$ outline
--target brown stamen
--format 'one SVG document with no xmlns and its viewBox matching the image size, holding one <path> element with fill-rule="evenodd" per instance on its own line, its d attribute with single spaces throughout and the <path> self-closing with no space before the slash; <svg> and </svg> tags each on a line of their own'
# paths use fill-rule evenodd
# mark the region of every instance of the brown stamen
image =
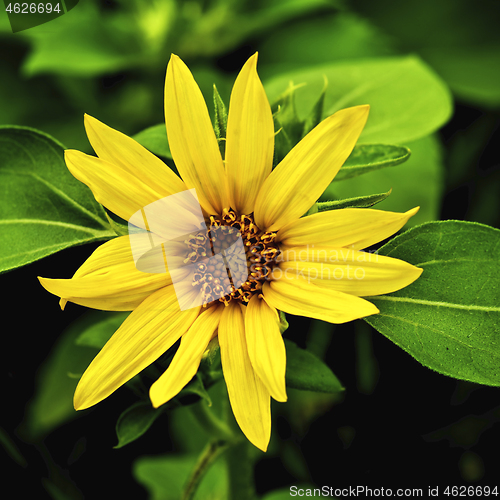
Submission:
<svg viewBox="0 0 500 500">
<path fill-rule="evenodd" d="M 279 246 L 275 242 L 276 232 L 264 232 L 260 230 L 253 220 L 253 215 L 242 215 L 238 217 L 232 209 L 224 209 L 221 218 L 211 216 L 207 222 L 207 230 L 194 235 L 185 241 L 187 248 L 185 263 L 197 263 L 196 270 L 193 276 L 192 286 L 200 289 L 205 307 L 210 303 L 217 300 L 227 305 L 234 299 L 246 305 L 254 294 L 259 293 L 264 282 L 269 279 L 273 268 L 277 265 L 276 261 L 280 253 Z M 202 260 L 217 254 L 223 255 L 223 263 L 213 264 Z M 244 245 L 245 255 L 243 259 L 239 253 L 242 249 L 235 244 L 238 240 L 240 235 Z"/>
</svg>

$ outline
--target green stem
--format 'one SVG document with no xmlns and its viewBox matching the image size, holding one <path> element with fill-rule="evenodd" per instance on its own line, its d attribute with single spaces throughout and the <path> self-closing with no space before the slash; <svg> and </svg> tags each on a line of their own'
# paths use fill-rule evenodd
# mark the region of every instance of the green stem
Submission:
<svg viewBox="0 0 500 500">
<path fill-rule="evenodd" d="M 181 500 L 192 500 L 194 497 L 198 487 L 201 481 L 208 470 L 221 453 L 222 453 L 230 446 L 230 442 L 222 440 L 216 440 L 207 444 L 200 456 L 196 465 L 187 481 Z"/>
<path fill-rule="evenodd" d="M 228 500 L 257 500 L 254 482 L 254 464 L 256 456 L 256 450 L 243 434 L 236 421 L 233 414 L 226 390 L 226 396 L 223 409 L 227 425 L 232 429 L 235 436 L 242 438 L 228 449 L 224 455 L 227 467 L 229 484 L 228 495 Z"/>
<path fill-rule="evenodd" d="M 225 413 L 225 421 L 220 420 L 204 401 L 200 401 L 198 404 L 192 405 L 192 411 L 198 422 L 208 434 L 215 440 L 208 444 L 200 456 L 199 460 L 186 486 L 184 493 L 183 500 L 188 500 L 192 498 L 200 481 L 208 468 L 223 450 L 227 466 L 229 483 L 229 500 L 257 500 L 255 489 L 253 471 L 254 473 L 255 449 L 243 435 L 234 418 L 228 399 L 225 399 L 222 412 Z"/>
<path fill-rule="evenodd" d="M 229 494 L 228 498 L 231 500 L 256 500 L 257 498 L 254 483 L 254 459 L 250 443 L 245 439 L 226 450 L 225 457 L 228 469 L 229 485 Z"/>
</svg>

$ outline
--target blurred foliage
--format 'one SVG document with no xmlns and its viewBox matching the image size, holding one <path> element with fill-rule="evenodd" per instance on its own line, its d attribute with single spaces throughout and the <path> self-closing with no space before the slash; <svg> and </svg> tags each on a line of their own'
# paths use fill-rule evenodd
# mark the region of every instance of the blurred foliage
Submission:
<svg viewBox="0 0 500 500">
<path fill-rule="evenodd" d="M 442 76 L 459 98 L 471 103 L 488 107 L 498 107 L 500 103 L 500 88 L 498 84 L 500 77 L 500 34 L 497 28 L 500 21 L 500 7 L 495 0 L 479 0 L 472 3 L 468 0 L 408 0 L 404 2 L 395 2 L 388 0 L 369 2 L 362 0 L 353 0 L 352 5 L 392 38 L 399 53 L 418 52 Z"/>
<path fill-rule="evenodd" d="M 143 456 L 135 462 L 133 472 L 134 476 L 148 491 L 150 500 L 179 500 L 186 482 L 198 459 L 196 454 L 185 454 L 179 455 L 171 454 L 163 456 Z M 202 500 L 221 500 L 227 498 L 227 470 L 221 460 L 217 462 L 208 470 L 193 499 Z"/>
<path fill-rule="evenodd" d="M 420 206 L 419 212 L 408 221 L 408 225 L 415 225 L 427 221 L 439 219 L 443 189 L 443 175 L 442 146 L 437 136 L 431 135 L 416 141 L 405 143 L 411 151 L 411 157 L 404 163 L 395 167 L 387 168 L 373 171 L 361 176 L 333 183 L 327 188 L 321 200 L 329 200 L 337 198 L 348 198 L 363 195 L 369 195 L 375 192 L 384 192 L 392 189 L 391 195 L 376 207 L 383 210 L 404 211 L 415 206 Z"/>
<path fill-rule="evenodd" d="M 285 128 L 276 136 L 283 156 L 309 125 L 343 107 L 367 103 L 372 106 L 369 120 L 360 142 L 363 147 L 381 151 L 411 150 L 409 161 L 350 178 L 346 174 L 331 184 L 322 198 L 322 202 L 379 195 L 377 208 L 400 211 L 419 205 L 421 211 L 409 221 L 410 225 L 448 217 L 500 225 L 500 168 L 494 139 L 500 118 L 500 8 L 497 0 L 376 0 L 81 0 L 74 9 L 52 22 L 12 35 L 6 14 L 0 14 L 0 124 L 32 127 L 51 135 L 67 147 L 91 152 L 82 124 L 85 112 L 128 134 L 165 159 L 172 166 L 163 123 L 163 89 L 166 65 L 171 53 L 176 53 L 190 66 L 211 110 L 215 83 L 223 102 L 228 103 L 234 76 L 249 55 L 259 50 L 258 68 L 280 127 L 285 113 L 297 114 L 296 128 Z M 279 457 L 289 475 L 261 490 L 277 489 L 295 480 L 311 485 L 319 478 L 331 478 L 331 467 L 311 478 L 310 464 L 318 449 L 318 435 L 314 433 L 314 422 L 326 414 L 319 443 L 346 457 L 334 464 L 340 477 L 348 466 L 390 474 L 391 468 L 378 456 L 372 464 L 365 461 L 375 447 L 365 434 L 366 448 L 359 445 L 373 418 L 377 436 L 393 416 L 376 418 L 380 408 L 344 409 L 344 393 L 329 394 L 290 390 L 288 405 L 274 405 L 272 413 L 287 421 L 274 428 L 268 457 Z M 40 370 L 35 391 L 19 433 L 27 440 L 44 439 L 75 415 L 71 402 L 77 377 L 124 317 L 94 313 L 71 326 L 63 335 L 48 328 L 47 339 L 55 347 Z M 168 425 L 143 406 L 126 410 L 117 430 L 124 450 L 114 450 L 116 457 L 135 445 L 131 442 L 151 425 L 168 432 L 179 455 L 143 457 L 133 465 L 133 475 L 153 498 L 177 498 L 208 436 L 192 412 L 199 402 L 169 411 Z M 372 339 L 364 324 L 356 326 L 356 381 L 350 385 L 343 353 L 334 369 L 346 386 L 346 402 L 352 401 L 355 385 L 365 399 L 383 384 L 394 384 L 388 402 L 397 416 L 398 399 L 413 389 L 411 404 L 419 399 L 409 379 L 398 387 L 399 373 L 390 380 L 382 374 L 393 362 L 382 363 L 384 353 L 372 351 Z M 479 417 L 460 420 L 453 413 L 427 428 L 442 429 L 428 435 L 429 443 L 446 439 L 454 446 L 471 447 L 499 416 L 485 410 Z M 477 481 L 488 473 L 488 460 L 469 450 L 462 455 L 445 455 L 465 481 Z M 225 471 L 217 461 L 204 479 L 196 498 L 218 498 Z M 0 439 L 16 465 L 33 459 L 15 438 L 15 432 L 5 426 Z M 218 382 L 207 390 L 217 413 L 222 412 L 224 385 Z M 80 486 L 89 497 L 102 490 L 102 479 L 97 476 L 93 491 L 87 468 Z M 49 478 L 41 478 L 51 498 L 67 498 Z M 323 344 L 308 343 L 308 351 L 323 359 L 330 340 Z M 26 353 L 34 359 L 25 368 L 33 379 L 41 360 L 36 353 Z M 265 499 L 289 497 L 288 487 L 269 493 Z M 50 200 L 40 184 L 36 195 L 50 208 Z M 13 200 L 21 199 L 4 181 L 3 192 Z M 404 450 L 396 448 L 392 470 L 402 461 Z M 24 351 L 25 335 L 8 340 Z M 314 450 L 307 449 L 308 434 L 316 436 Z M 314 339 L 332 338 L 330 328 Z M 316 465 L 333 464 L 322 454 Z M 56 173 L 53 177 L 66 185 L 72 182 Z M 39 311 L 41 319 L 59 313 Z M 32 397 L 29 387 L 21 397 L 23 401 Z M 379 165 L 373 156 L 362 165 Z M 108 434 L 120 414 L 112 415 Z M 342 343 L 344 335 L 336 335 L 333 343 Z M 396 436 L 398 423 L 391 423 L 391 432 Z M 24 168 L 19 154 L 15 168 Z M 335 439 L 327 434 L 333 422 Z M 429 392 L 419 400 L 428 405 Z M 293 87 L 293 98 L 282 96 Z M 69 456 L 60 460 L 71 465 Z"/>
<path fill-rule="evenodd" d="M 52 430 L 78 415 L 73 408 L 73 394 L 79 379 L 88 365 L 99 351 L 88 338 L 105 337 L 109 338 L 125 318 L 124 313 L 112 313 L 100 311 L 91 311 L 68 327 L 62 334 L 42 367 L 37 380 L 38 384 L 36 395 L 29 404 L 26 420 L 23 427 L 23 435 L 30 440 L 37 440 L 49 434 Z"/>
</svg>

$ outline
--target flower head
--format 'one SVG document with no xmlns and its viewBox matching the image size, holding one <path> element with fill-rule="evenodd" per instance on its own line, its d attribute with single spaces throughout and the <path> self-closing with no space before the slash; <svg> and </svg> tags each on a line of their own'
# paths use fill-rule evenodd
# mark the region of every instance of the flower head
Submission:
<svg viewBox="0 0 500 500">
<path fill-rule="evenodd" d="M 238 76 L 231 94 L 224 159 L 221 153 L 202 94 L 185 64 L 174 54 L 168 65 L 165 89 L 165 118 L 170 149 L 181 179 L 162 162 L 132 139 L 88 116 L 84 117 L 88 136 L 98 158 L 70 150 L 64 155 L 70 172 L 91 189 L 99 202 L 126 221 L 152 203 L 193 189 L 202 210 L 203 223 L 184 240 L 175 242 L 184 290 L 198 300 L 182 308 L 178 288 L 169 260 L 169 272 L 143 272 L 137 268 L 131 244 L 134 235 L 117 237 L 100 246 L 69 280 L 40 278 L 43 287 L 61 298 L 62 308 L 67 301 L 102 310 L 133 311 L 88 367 L 75 390 L 75 409 L 83 409 L 98 403 L 162 355 L 180 338 L 180 345 L 170 366 L 150 388 L 151 403 L 157 408 L 179 393 L 195 374 L 210 341 L 218 335 L 223 373 L 235 419 L 252 444 L 265 451 L 271 432 L 270 397 L 282 402 L 287 399 L 285 383 L 286 352 L 280 328 L 279 311 L 340 323 L 378 313 L 376 306 L 361 297 L 389 293 L 404 287 L 416 280 L 422 271 L 400 260 L 360 251 L 398 231 L 418 209 L 403 214 L 367 209 L 344 209 L 303 216 L 325 190 L 351 152 L 367 120 L 369 106 L 346 108 L 325 119 L 298 143 L 273 170 L 274 128 L 270 106 L 256 71 L 257 55 L 250 57 Z M 211 262 L 206 256 L 223 254 L 237 239 L 242 245 L 229 270 L 226 260 Z"/>
</svg>

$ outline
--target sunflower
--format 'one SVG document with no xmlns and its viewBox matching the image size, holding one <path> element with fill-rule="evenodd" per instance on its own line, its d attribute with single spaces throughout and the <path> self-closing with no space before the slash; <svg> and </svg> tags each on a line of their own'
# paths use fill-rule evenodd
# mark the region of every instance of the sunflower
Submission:
<svg viewBox="0 0 500 500">
<path fill-rule="evenodd" d="M 401 214 L 370 209 L 347 208 L 304 216 L 328 186 L 352 150 L 368 118 L 369 105 L 341 109 L 312 129 L 273 170 L 274 126 L 271 109 L 256 69 L 257 53 L 246 62 L 236 80 L 230 98 L 224 159 L 221 154 L 204 98 L 187 66 L 174 54 L 168 64 L 165 87 L 165 120 L 170 150 L 180 177 L 134 140 L 86 115 L 85 129 L 97 158 L 72 149 L 65 152 L 66 165 L 73 175 L 91 189 L 97 201 L 126 221 L 152 204 L 183 192 L 194 192 L 202 210 L 203 224 L 175 246 L 187 271 L 180 282 L 197 300 L 184 308 L 179 304 L 179 285 L 170 272 L 145 272 L 137 267 L 133 250 L 135 235 L 117 237 L 101 245 L 70 279 L 39 278 L 43 287 L 59 297 L 62 309 L 68 301 L 96 309 L 132 312 L 87 368 L 75 390 L 74 403 L 76 410 L 88 408 L 104 399 L 180 341 L 179 347 L 169 367 L 149 389 L 153 407 L 159 407 L 177 394 L 194 376 L 210 341 L 217 336 L 223 373 L 235 419 L 249 441 L 265 452 L 271 433 L 270 397 L 283 403 L 287 398 L 285 382 L 286 352 L 280 328 L 280 311 L 339 324 L 378 313 L 376 306 L 361 297 L 385 294 L 405 287 L 418 278 L 422 270 L 400 260 L 361 251 L 397 232 L 419 208 Z M 237 240 L 242 242 L 237 267 L 226 268 L 207 263 L 207 255 L 218 254 Z"/>
</svg>

